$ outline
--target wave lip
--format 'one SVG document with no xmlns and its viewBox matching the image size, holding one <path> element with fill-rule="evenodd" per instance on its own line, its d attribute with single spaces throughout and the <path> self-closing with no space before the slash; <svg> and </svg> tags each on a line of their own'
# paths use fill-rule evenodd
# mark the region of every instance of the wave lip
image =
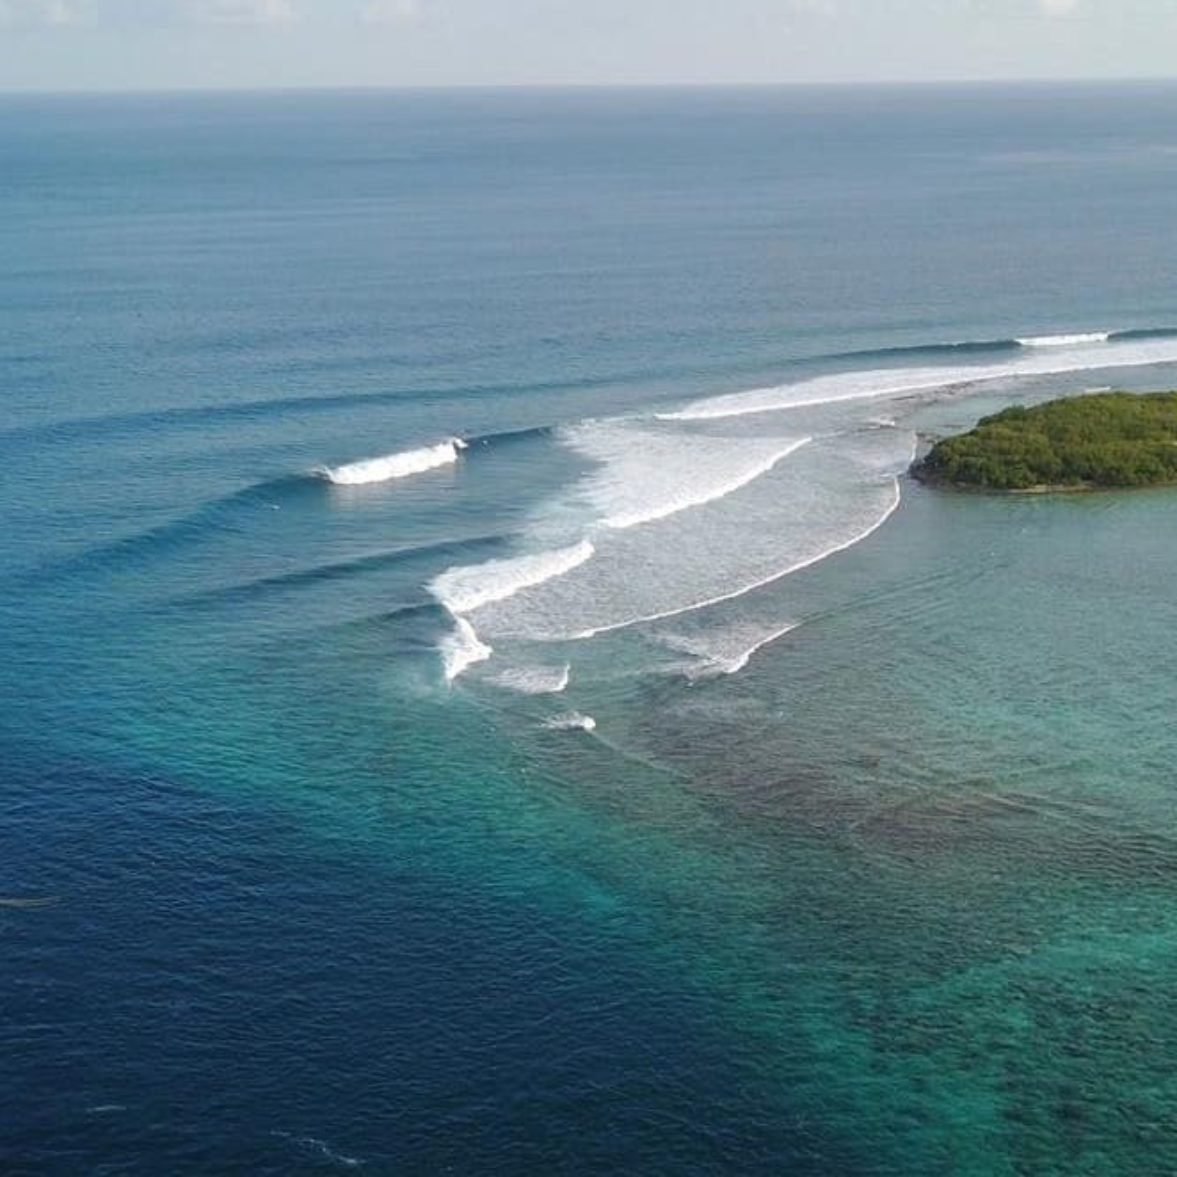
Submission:
<svg viewBox="0 0 1177 1177">
<path fill-rule="evenodd" d="M 455 619 L 455 629 L 442 640 L 440 647 L 446 681 L 452 682 L 472 665 L 490 658 L 494 649 L 482 641 L 465 615 L 485 605 L 508 599 L 521 591 L 563 574 L 585 562 L 596 553 L 590 541 L 583 540 L 569 547 L 451 568 L 431 581 L 427 589 Z"/>
<path fill-rule="evenodd" d="M 1088 332 L 1016 338 L 1015 342 L 1020 346 L 1029 348 L 1052 347 L 1067 347 L 1088 344 L 1107 343 L 1113 337 L 1111 332 Z"/>
<path fill-rule="evenodd" d="M 799 622 L 789 623 L 743 633 L 740 626 L 730 634 L 706 634 L 698 638 L 692 638 L 668 634 L 661 639 L 664 643 L 691 656 L 696 661 L 685 673 L 686 678 L 692 682 L 715 677 L 733 675 L 743 670 L 758 651 L 782 638 L 798 628 Z"/>
<path fill-rule="evenodd" d="M 333 467 L 319 467 L 315 472 L 333 484 L 349 486 L 374 484 L 410 476 L 454 463 L 458 460 L 460 450 L 466 448 L 466 443 L 458 438 L 450 438 L 434 445 L 353 462 Z"/>
<path fill-rule="evenodd" d="M 506 599 L 527 588 L 533 587 L 569 571 L 590 559 L 596 553 L 593 544 L 586 539 L 568 547 L 451 568 L 434 579 L 428 586 L 429 590 L 449 612 L 456 616 L 472 612 L 486 605 Z"/>
<path fill-rule="evenodd" d="M 443 638 L 439 648 L 442 658 L 444 675 L 447 682 L 452 682 L 471 666 L 490 658 L 493 652 L 493 648 L 480 640 L 474 628 L 466 618 L 455 617 L 455 629 Z"/>
<path fill-rule="evenodd" d="M 780 461 L 812 441 L 812 437 L 804 437 L 790 442 L 753 465 L 711 485 L 703 484 L 692 490 L 687 490 L 675 498 L 659 504 L 623 510 L 604 519 L 603 526 L 610 529 L 622 530 L 658 520 L 725 497 L 772 470 Z"/>
</svg>

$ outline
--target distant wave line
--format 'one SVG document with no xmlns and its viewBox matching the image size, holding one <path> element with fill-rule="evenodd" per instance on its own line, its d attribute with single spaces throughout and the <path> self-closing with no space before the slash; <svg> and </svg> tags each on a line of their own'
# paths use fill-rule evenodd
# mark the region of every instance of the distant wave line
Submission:
<svg viewBox="0 0 1177 1177">
<path fill-rule="evenodd" d="M 1078 345 L 1109 342 L 1112 338 L 1112 332 L 1089 332 L 1085 333 L 1061 334 L 1019 338 L 1015 342 L 1022 347 L 1028 348 L 1074 346 Z"/>
<path fill-rule="evenodd" d="M 1026 347 L 1027 359 L 1019 363 L 952 368 L 854 370 L 815 377 L 796 382 L 703 398 L 675 410 L 655 414 L 657 419 L 669 421 L 692 421 L 715 420 L 778 412 L 839 403 L 875 399 L 1018 378 L 1035 378 L 1076 372 L 1119 369 L 1177 362 L 1177 348 L 1138 350 L 1128 355 L 1116 355 L 1114 344 L 1133 341 L 1143 348 L 1150 341 L 1177 340 L 1177 336 L 1151 334 L 1100 338 L 1092 335 L 1086 344 L 1071 344 L 1039 342 Z M 1072 362 L 1031 358 L 1033 353 L 1068 346 L 1093 349 Z M 805 389 L 819 389 L 825 386 L 831 391 L 806 394 Z M 1113 347 L 1112 355 L 1100 349 Z"/>
<path fill-rule="evenodd" d="M 1048 341 L 1060 339 L 1090 339 L 1102 342 L 1125 342 L 1169 338 L 1177 338 L 1177 327 L 1151 327 L 1093 332 L 1079 332 L 1051 335 L 931 342 L 862 349 L 811 357 L 805 362 L 858 360 L 893 357 L 914 357 L 924 355 L 954 355 L 1014 352 L 1028 346 L 1044 346 Z"/>
<path fill-rule="evenodd" d="M 173 603 L 186 606 L 262 598 L 266 593 L 298 589 L 336 580 L 347 579 L 397 567 L 420 560 L 458 554 L 485 547 L 502 546 L 509 537 L 504 533 L 484 533 L 403 546 L 339 561 L 328 562 L 303 569 L 258 577 L 254 579 L 174 597 Z"/>
</svg>

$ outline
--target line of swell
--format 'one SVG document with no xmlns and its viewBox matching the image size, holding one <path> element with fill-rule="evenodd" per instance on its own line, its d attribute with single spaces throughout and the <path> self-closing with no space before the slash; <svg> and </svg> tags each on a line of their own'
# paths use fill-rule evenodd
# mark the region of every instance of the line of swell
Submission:
<svg viewBox="0 0 1177 1177">
<path fill-rule="evenodd" d="M 118 539 L 97 543 L 75 554 L 50 560 L 15 578 L 18 582 L 38 583 L 44 579 L 81 573 L 126 568 L 140 559 L 153 557 L 200 538 L 209 531 L 231 519 L 241 509 L 279 505 L 276 501 L 305 492 L 311 480 L 297 475 L 283 477 L 257 484 L 207 502 L 188 514 Z"/>
<path fill-rule="evenodd" d="M 470 554 L 483 548 L 501 547 L 509 538 L 503 533 L 488 533 L 463 538 L 456 537 L 423 544 L 412 544 L 371 555 L 319 565 L 300 570 L 261 577 L 245 582 L 174 598 L 173 603 L 184 607 L 233 603 L 263 598 L 270 594 L 358 577 L 426 560 L 461 554 Z"/>
<path fill-rule="evenodd" d="M 397 389 L 389 391 L 277 397 L 253 400 L 92 415 L 14 427 L 0 431 L 1 441 L 33 440 L 51 442 L 100 437 L 107 438 L 144 429 L 207 427 L 214 424 L 267 419 L 276 416 L 304 414 L 317 415 L 343 409 L 404 403 L 458 402 L 499 395 L 525 395 L 569 389 L 588 389 L 613 386 L 614 379 L 587 379 L 574 385 L 553 385 L 545 383 L 485 385 L 456 389 Z M 508 431 L 523 434 L 528 430 Z"/>
<path fill-rule="evenodd" d="M 700 421 L 759 415 L 834 404 L 934 392 L 1014 378 L 1038 378 L 1078 372 L 1132 368 L 1177 362 L 1177 348 L 1159 346 L 1167 340 L 1177 341 L 1177 335 L 1159 332 L 1135 339 L 1138 348 L 1118 353 L 1114 345 L 1130 341 L 1104 333 L 1029 338 L 1018 346 L 1023 358 L 1006 364 L 963 365 L 957 368 L 903 368 L 838 372 L 785 384 L 703 398 L 671 411 L 656 414 L 657 419 L 668 421 Z M 838 388 L 839 381 L 849 381 L 849 387 Z M 812 391 L 829 387 L 832 391 Z"/>
<path fill-rule="evenodd" d="M 194 541 L 233 518 L 239 511 L 278 507 L 300 496 L 323 495 L 334 482 L 323 468 L 297 474 L 288 474 L 266 479 L 206 502 L 187 514 L 121 538 L 93 545 L 76 554 L 54 560 L 16 576 L 18 583 L 39 583 L 45 578 L 126 566 L 143 557 L 156 555 Z M 552 426 L 537 427 L 480 435 L 463 442 L 453 438 L 454 452 L 461 446 L 495 446 L 550 435 Z"/>
<path fill-rule="evenodd" d="M 1106 332 L 1078 332 L 1067 334 L 927 343 L 855 350 L 817 357 L 813 360 L 833 361 L 917 358 L 921 356 L 957 357 L 974 354 L 979 355 L 1015 352 L 1025 346 L 1049 346 L 1053 341 L 1074 342 L 1129 342 L 1177 337 L 1177 327 L 1152 327 L 1150 328 L 1115 330 Z"/>
<path fill-rule="evenodd" d="M 824 356 L 814 357 L 814 361 L 834 361 L 917 358 L 923 356 L 936 356 L 957 357 L 974 354 L 983 355 L 987 354 L 1015 352 L 1022 346 L 1016 338 L 1002 339 L 929 343 L 856 350 Z"/>
<path fill-rule="evenodd" d="M 1177 338 L 1177 327 L 1163 327 L 1159 328 L 1133 329 L 1111 332 L 1108 339 L 1113 342 L 1126 341 L 1137 341 L 1172 338 Z"/>
</svg>

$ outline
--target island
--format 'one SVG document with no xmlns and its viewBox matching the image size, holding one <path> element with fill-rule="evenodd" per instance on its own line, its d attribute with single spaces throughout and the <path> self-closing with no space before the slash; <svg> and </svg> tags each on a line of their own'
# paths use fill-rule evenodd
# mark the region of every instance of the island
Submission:
<svg viewBox="0 0 1177 1177">
<path fill-rule="evenodd" d="M 947 488 L 1021 493 L 1177 484 L 1177 392 L 1136 393 L 1108 392 L 1057 399 L 1033 406 L 1012 406 L 983 419 L 969 432 L 939 440 L 912 467 L 912 475 L 926 484 Z"/>
</svg>

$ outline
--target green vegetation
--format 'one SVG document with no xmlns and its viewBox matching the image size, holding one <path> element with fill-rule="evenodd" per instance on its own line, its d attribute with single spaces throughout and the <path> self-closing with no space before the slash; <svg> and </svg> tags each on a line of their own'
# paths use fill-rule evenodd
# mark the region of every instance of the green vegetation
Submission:
<svg viewBox="0 0 1177 1177">
<path fill-rule="evenodd" d="M 1136 487 L 1177 482 L 1177 392 L 1138 394 L 1115 392 L 1060 399 L 1032 407 L 1014 406 L 985 418 L 970 432 L 940 441 L 913 468 L 914 476 L 932 485 L 994 490 L 1073 489 L 1101 487 Z"/>
</svg>

